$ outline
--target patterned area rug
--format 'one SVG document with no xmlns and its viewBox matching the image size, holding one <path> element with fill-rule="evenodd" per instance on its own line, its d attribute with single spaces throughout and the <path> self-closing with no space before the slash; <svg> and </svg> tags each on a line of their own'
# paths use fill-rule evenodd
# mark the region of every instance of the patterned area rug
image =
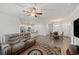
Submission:
<svg viewBox="0 0 79 59">
<path fill-rule="evenodd" d="M 32 47 L 28 49 L 22 53 L 20 54 L 23 55 L 61 55 L 61 49 L 56 47 L 54 47 L 54 49 L 49 48 L 49 47 L 37 45 L 37 44 Z"/>
<path fill-rule="evenodd" d="M 39 54 L 40 56 L 41 52 L 43 53 L 43 55 L 61 55 L 62 54 L 62 55 L 66 55 L 66 50 L 69 46 L 71 41 L 70 41 L 70 38 L 69 37 L 66 37 L 64 35 L 63 40 L 58 40 L 58 41 L 55 41 L 52 39 L 52 40 L 50 40 L 50 36 L 48 35 L 47 36 L 41 36 L 41 35 L 37 36 L 32 39 L 35 39 L 36 40 L 36 45 L 33 46 L 22 53 L 21 53 L 21 55 L 28 55 L 29 54 L 30 55 L 34 54 L 35 55 L 35 54 Z M 42 46 L 42 45 L 44 45 Z M 39 51 L 39 50 L 41 50 Z M 42 51 L 40 52 L 40 51 Z M 30 52 L 31 51 L 31 52 Z"/>
</svg>

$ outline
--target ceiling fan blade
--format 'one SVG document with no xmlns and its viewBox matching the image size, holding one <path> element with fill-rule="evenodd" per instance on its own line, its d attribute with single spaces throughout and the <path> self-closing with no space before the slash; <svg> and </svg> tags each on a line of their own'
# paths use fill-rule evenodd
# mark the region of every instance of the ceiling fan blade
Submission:
<svg viewBox="0 0 79 59">
<path fill-rule="evenodd" d="M 42 15 L 44 13 L 35 13 L 38 15 Z"/>
<path fill-rule="evenodd" d="M 33 9 L 35 12 L 37 10 L 34 6 Z"/>
<path fill-rule="evenodd" d="M 31 13 L 30 12 L 30 11 L 23 10 L 23 12 Z"/>
<path fill-rule="evenodd" d="M 37 18 L 37 15 L 34 16 Z"/>
<path fill-rule="evenodd" d="M 24 15 L 31 15 L 28 13 L 24 13 Z"/>
<path fill-rule="evenodd" d="M 29 16 L 30 16 L 30 14 L 26 15 Z"/>
<path fill-rule="evenodd" d="M 26 12 L 24 9 L 23 12 Z"/>
</svg>

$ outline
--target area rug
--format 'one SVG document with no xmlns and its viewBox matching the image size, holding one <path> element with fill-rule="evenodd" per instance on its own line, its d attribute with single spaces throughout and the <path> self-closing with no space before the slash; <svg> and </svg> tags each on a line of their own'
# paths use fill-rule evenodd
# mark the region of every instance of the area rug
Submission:
<svg viewBox="0 0 79 59">
<path fill-rule="evenodd" d="M 61 54 L 61 50 L 59 48 L 55 47 L 52 49 L 48 47 L 45 46 L 35 45 L 34 46 L 21 53 L 20 55 L 60 55 Z"/>
</svg>

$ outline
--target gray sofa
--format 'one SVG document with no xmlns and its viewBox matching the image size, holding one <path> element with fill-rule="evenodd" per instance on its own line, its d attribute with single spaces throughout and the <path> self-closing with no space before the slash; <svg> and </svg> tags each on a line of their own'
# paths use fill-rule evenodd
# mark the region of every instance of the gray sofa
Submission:
<svg viewBox="0 0 79 59">
<path fill-rule="evenodd" d="M 35 40 L 31 39 L 31 37 L 30 33 L 18 33 L 14 34 L 11 34 L 5 35 L 5 41 L 3 45 L 2 43 L 2 54 L 5 55 L 14 55 L 19 54 L 25 50 L 27 50 L 27 49 L 35 44 Z"/>
</svg>

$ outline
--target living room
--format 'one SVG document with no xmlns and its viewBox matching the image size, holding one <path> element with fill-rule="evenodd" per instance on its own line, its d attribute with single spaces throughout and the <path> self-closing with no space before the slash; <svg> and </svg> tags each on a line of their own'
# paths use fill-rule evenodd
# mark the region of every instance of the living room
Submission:
<svg viewBox="0 0 79 59">
<path fill-rule="evenodd" d="M 77 52 L 77 49 L 79 49 L 79 43 L 78 35 L 74 34 L 74 25 L 75 20 L 79 20 L 78 17 L 79 19 L 79 4 L 77 3 L 54 3 L 56 4 L 52 3 L 0 3 L 0 49 L 1 47 L 0 52 L 0 54 L 3 55 L 72 55 L 79 54 L 79 50 Z M 75 28 L 75 30 L 79 29 L 77 28 Z M 77 32 L 75 31 L 77 34 L 78 34 Z"/>
</svg>

